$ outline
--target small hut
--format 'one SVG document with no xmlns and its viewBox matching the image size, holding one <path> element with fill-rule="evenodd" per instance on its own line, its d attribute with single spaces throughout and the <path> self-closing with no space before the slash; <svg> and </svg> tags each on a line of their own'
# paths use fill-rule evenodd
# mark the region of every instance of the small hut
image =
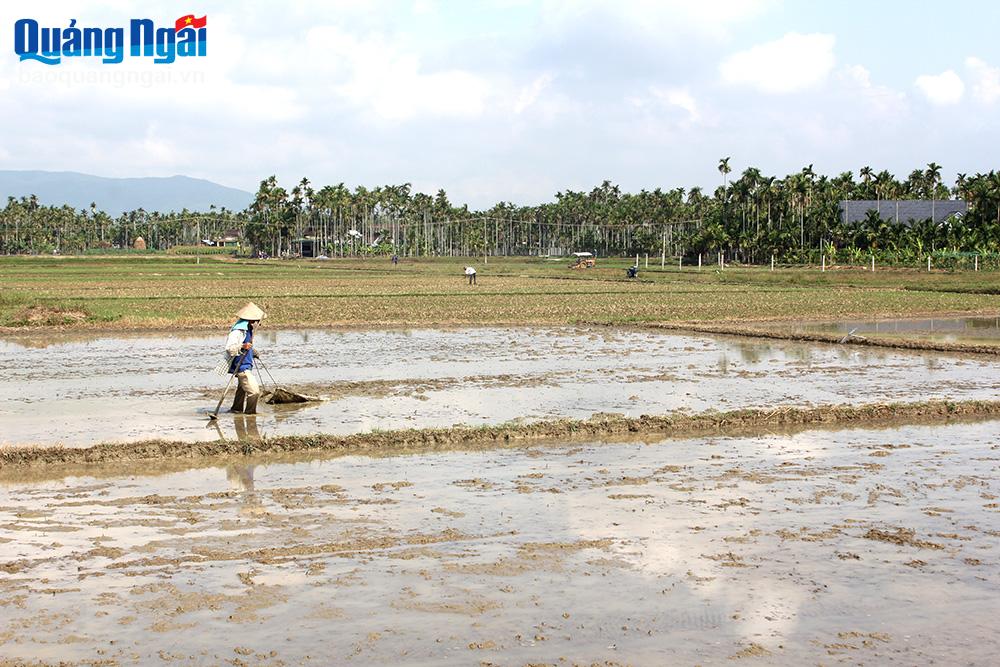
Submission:
<svg viewBox="0 0 1000 667">
<path fill-rule="evenodd" d="M 133 248 L 137 250 L 146 250 L 147 248 L 146 243 L 142 237 L 135 237 L 133 244 Z"/>
<path fill-rule="evenodd" d="M 239 229 L 231 229 L 226 231 L 223 235 L 215 239 L 215 245 L 218 247 L 228 247 L 239 248 L 241 237 Z"/>
</svg>

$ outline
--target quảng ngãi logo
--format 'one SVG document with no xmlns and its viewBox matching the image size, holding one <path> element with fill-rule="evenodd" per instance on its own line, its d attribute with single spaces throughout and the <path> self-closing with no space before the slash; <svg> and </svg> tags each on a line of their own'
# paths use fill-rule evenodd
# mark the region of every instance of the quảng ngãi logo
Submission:
<svg viewBox="0 0 1000 667">
<path fill-rule="evenodd" d="M 105 64 L 120 64 L 126 55 L 126 33 L 128 37 L 127 52 L 130 57 L 152 57 L 155 64 L 171 64 L 179 57 L 202 57 L 206 55 L 207 43 L 207 16 L 196 18 L 192 13 L 177 19 L 172 27 L 156 27 L 152 19 L 131 19 L 127 30 L 123 27 L 76 27 L 77 19 L 70 20 L 69 27 L 41 28 L 36 20 L 24 17 L 14 23 L 14 48 L 21 61 L 33 60 L 49 65 L 59 65 L 64 57 L 100 57 Z"/>
</svg>

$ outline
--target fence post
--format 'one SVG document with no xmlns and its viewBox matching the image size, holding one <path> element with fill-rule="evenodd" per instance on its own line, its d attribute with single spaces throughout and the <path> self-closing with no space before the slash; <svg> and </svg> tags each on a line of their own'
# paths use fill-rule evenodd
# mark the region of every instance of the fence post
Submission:
<svg viewBox="0 0 1000 667">
<path fill-rule="evenodd" d="M 639 254 L 637 253 L 635 260 L 635 266 L 638 267 L 639 265 Z"/>
<path fill-rule="evenodd" d="M 975 255 L 974 260 L 975 258 L 975 271 L 978 271 L 979 269 L 978 255 Z"/>
<path fill-rule="evenodd" d="M 644 262 L 645 262 L 644 268 L 648 268 L 648 254 L 649 253 L 645 254 Z"/>
<path fill-rule="evenodd" d="M 927 271 L 930 272 L 931 270 L 931 257 L 929 256 L 927 256 Z"/>
<path fill-rule="evenodd" d="M 825 272 L 825 266 L 826 268 L 825 259 L 825 255 L 822 255 L 821 258 L 822 261 L 822 265 L 821 272 Z"/>
<path fill-rule="evenodd" d="M 702 256 L 700 252 L 698 255 L 698 270 L 700 270 L 702 266 Z"/>
<path fill-rule="evenodd" d="M 775 262 L 775 258 L 774 254 L 772 254 L 771 259 L 770 269 L 773 273 L 774 269 Z"/>
<path fill-rule="evenodd" d="M 680 271 L 682 268 L 682 262 L 683 256 L 681 255 L 679 255 L 678 260 L 678 267 Z"/>
<path fill-rule="evenodd" d="M 875 270 L 875 259 L 873 254 L 871 257 L 871 271 L 874 272 Z"/>
</svg>

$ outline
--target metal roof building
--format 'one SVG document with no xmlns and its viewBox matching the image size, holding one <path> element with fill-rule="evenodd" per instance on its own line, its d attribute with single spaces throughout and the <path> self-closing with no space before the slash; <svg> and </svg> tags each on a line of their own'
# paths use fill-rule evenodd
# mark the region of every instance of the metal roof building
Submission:
<svg viewBox="0 0 1000 667">
<path fill-rule="evenodd" d="M 963 215 L 968 211 L 966 202 L 959 200 L 843 200 L 839 204 L 841 222 L 852 223 L 866 220 L 869 211 L 876 211 L 882 220 L 910 225 L 912 221 L 932 219 L 936 224 L 953 215 Z"/>
</svg>

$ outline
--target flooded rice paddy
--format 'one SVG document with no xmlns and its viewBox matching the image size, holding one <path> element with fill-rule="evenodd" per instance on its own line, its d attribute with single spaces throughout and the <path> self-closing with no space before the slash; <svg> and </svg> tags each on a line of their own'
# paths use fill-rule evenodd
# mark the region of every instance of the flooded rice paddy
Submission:
<svg viewBox="0 0 1000 667">
<path fill-rule="evenodd" d="M 586 418 L 597 413 L 662 414 L 670 412 L 932 400 L 994 399 L 1000 387 L 1000 362 L 989 357 L 656 332 L 616 328 L 486 328 L 463 330 L 297 331 L 261 329 L 257 342 L 264 363 L 281 384 L 326 397 L 323 402 L 291 406 L 262 406 L 260 417 L 245 420 L 226 415 L 217 425 L 206 420 L 228 379 L 212 372 L 221 354 L 224 335 L 187 334 L 117 337 L 97 335 L 64 338 L 57 335 L 0 339 L 0 446 L 20 446 L 28 444 L 85 446 L 100 442 L 158 438 L 187 441 L 313 433 L 341 434 L 409 428 L 491 424 L 559 418 Z"/>
<path fill-rule="evenodd" d="M 824 664 L 991 664 L 1000 647 L 995 631 L 1000 605 L 1000 420 L 927 425 L 777 431 L 665 439 L 661 436 L 569 441 L 371 456 L 310 453 L 128 461 L 105 464 L 0 467 L 0 665 L 327 665 L 331 664 L 502 665 Z M 188 441 L 486 424 L 615 413 L 630 415 L 939 400 L 996 399 L 1000 376 L 996 357 L 617 329 L 566 327 L 390 331 L 262 331 L 257 341 L 266 365 L 284 385 L 324 396 L 323 403 L 270 407 L 254 418 L 206 419 L 227 379 L 211 372 L 220 357 L 221 335 L 21 337 L 0 340 L 0 444 L 11 447 L 161 438 Z"/>
<path fill-rule="evenodd" d="M 99 467 L 70 474 L 54 469 L 3 470 L 0 492 L 0 656 L 58 664 L 271 665 L 312 664 L 508 665 L 816 664 L 991 664 L 997 653 L 996 617 L 1000 610 L 1000 421 L 876 430 L 817 430 L 756 436 L 560 444 L 375 458 L 232 459 L 166 472 L 140 462 L 125 476 L 106 477 Z"/>
</svg>

